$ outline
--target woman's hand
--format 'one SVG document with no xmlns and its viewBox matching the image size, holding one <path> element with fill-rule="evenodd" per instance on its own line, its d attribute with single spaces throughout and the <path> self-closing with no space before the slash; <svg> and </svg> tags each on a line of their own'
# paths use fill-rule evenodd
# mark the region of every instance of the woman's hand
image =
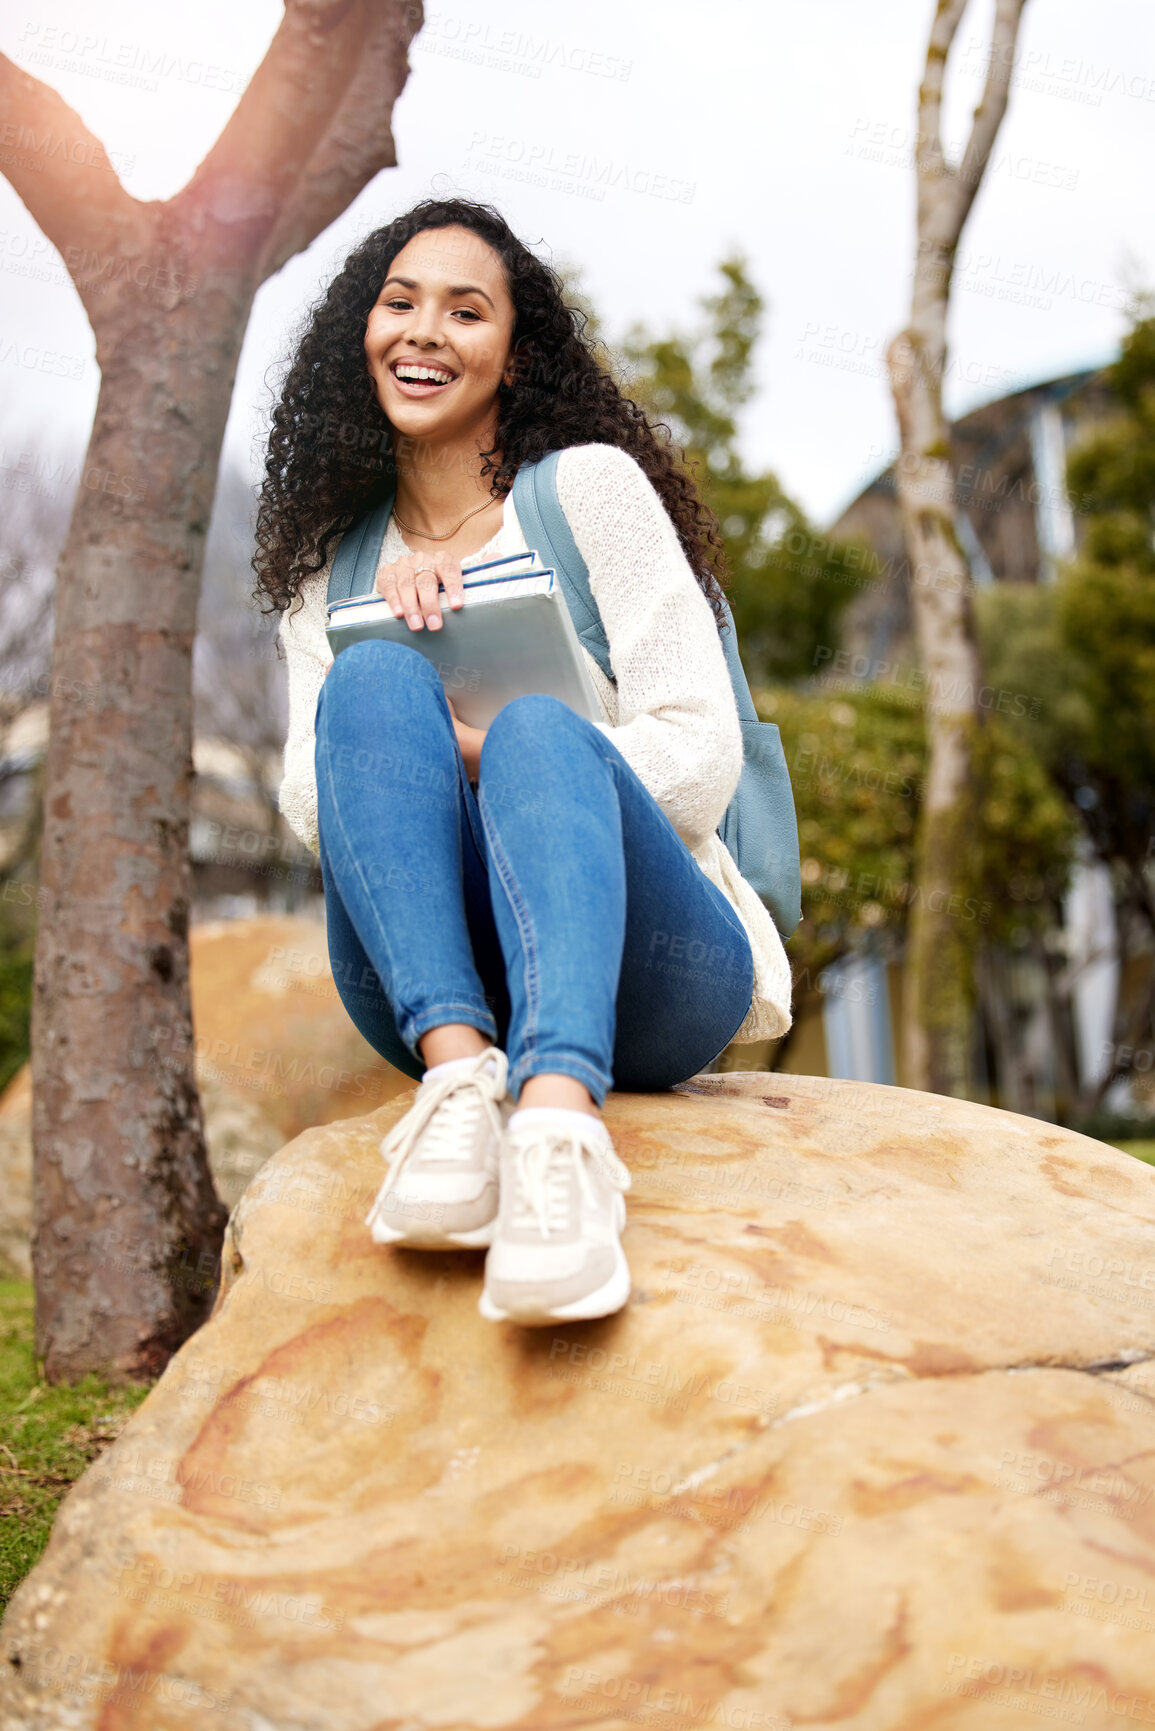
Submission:
<svg viewBox="0 0 1155 1731">
<path fill-rule="evenodd" d="M 465 603 L 460 561 L 443 551 L 406 556 L 378 569 L 373 589 L 391 603 L 395 618 L 405 617 L 411 629 L 442 629 L 442 616 L 439 589 L 444 589 L 451 608 L 455 611 Z"/>
<path fill-rule="evenodd" d="M 479 778 L 481 749 L 485 739 L 487 730 L 473 727 L 461 721 L 457 716 L 451 701 L 447 698 L 459 747 L 466 767 L 468 778 L 474 784 Z"/>
</svg>

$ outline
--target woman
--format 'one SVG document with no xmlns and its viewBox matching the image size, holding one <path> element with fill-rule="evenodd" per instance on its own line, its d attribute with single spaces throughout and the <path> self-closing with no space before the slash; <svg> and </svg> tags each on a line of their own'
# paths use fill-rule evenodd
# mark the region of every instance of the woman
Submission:
<svg viewBox="0 0 1155 1731">
<path fill-rule="evenodd" d="M 629 1298 L 629 1274 L 620 1242 L 629 1177 L 600 1118 L 607 1090 L 663 1090 L 704 1068 L 730 1041 L 772 1038 L 789 1027 L 789 973 L 778 932 L 715 833 L 741 774 L 742 739 L 718 630 L 720 538 L 673 450 L 598 364 L 581 315 L 564 305 L 559 280 L 486 204 L 429 200 L 369 237 L 351 254 L 306 327 L 274 415 L 257 531 L 258 590 L 280 611 L 291 698 L 280 809 L 303 842 L 320 855 L 332 970 L 348 1014 L 379 1053 L 420 1082 L 415 1103 L 381 1144 L 389 1168 L 368 1222 L 376 1241 L 431 1248 L 488 1244 L 482 1314 L 532 1324 L 612 1314 Z M 429 662 L 406 645 L 363 642 L 332 658 L 325 635 L 327 574 L 342 531 L 381 497 L 386 462 L 396 474 L 396 503 L 382 547 L 375 587 L 414 631 L 441 629 L 443 609 L 462 606 L 461 560 L 525 548 L 509 489 L 520 464 L 559 449 L 557 491 L 606 627 L 614 682 L 586 655 L 605 718 L 595 725 L 545 695 L 509 702 L 486 731 L 462 724 Z"/>
</svg>

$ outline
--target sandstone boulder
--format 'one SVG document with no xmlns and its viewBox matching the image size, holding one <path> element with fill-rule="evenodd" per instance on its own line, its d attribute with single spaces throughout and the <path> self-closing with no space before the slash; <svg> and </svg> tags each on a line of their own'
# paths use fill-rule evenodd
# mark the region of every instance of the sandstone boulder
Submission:
<svg viewBox="0 0 1155 1731">
<path fill-rule="evenodd" d="M 381 1250 L 361 1224 L 382 1172 L 376 1143 L 407 1101 L 305 1133 L 261 1168 L 231 1219 L 220 1302 L 113 1447 L 68 1495 L 44 1560 L 16 1595 L 3 1631 L 2 1731 L 391 1731 L 722 1726 L 860 1731 L 1012 1731 L 1047 1718 L 1098 1730 L 1155 1721 L 1155 1172 L 1115 1150 L 1032 1120 L 916 1093 L 808 1078 L 746 1074 L 701 1078 L 667 1095 L 611 1096 L 606 1117 L 634 1178 L 626 1243 L 635 1282 L 629 1307 L 606 1322 L 531 1330 L 487 1324 L 476 1312 L 483 1257 Z"/>
<path fill-rule="evenodd" d="M 361 1114 L 413 1085 L 363 1041 L 341 1004 L 329 967 L 324 922 L 287 915 L 194 925 L 190 937 L 190 974 L 198 1071 L 210 1164 L 221 1200 L 231 1208 L 263 1161 L 306 1127 Z M 0 1098 L 0 1277 L 30 1278 L 31 1170 L 31 1092 L 29 1067 L 22 1068 Z"/>
<path fill-rule="evenodd" d="M 361 1038 L 340 1001 L 330 970 L 323 922 L 300 917 L 266 916 L 246 920 L 215 922 L 192 928 L 190 975 L 199 1082 L 214 1084 L 233 1097 L 250 1100 L 280 1134 L 279 1146 L 308 1127 L 360 1115 L 413 1086 L 409 1078 L 394 1070 Z"/>
</svg>

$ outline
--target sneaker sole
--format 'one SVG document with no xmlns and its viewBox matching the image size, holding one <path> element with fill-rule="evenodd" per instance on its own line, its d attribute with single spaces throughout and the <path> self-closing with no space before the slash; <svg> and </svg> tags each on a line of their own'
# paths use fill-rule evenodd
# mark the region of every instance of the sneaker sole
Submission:
<svg viewBox="0 0 1155 1731">
<path fill-rule="evenodd" d="M 615 1269 L 603 1285 L 582 1297 L 560 1305 L 551 1305 L 541 1296 L 540 1289 L 526 1295 L 525 1305 L 503 1310 L 495 1304 L 487 1290 L 483 1288 L 478 1307 L 481 1315 L 488 1321 L 507 1321 L 523 1326 L 537 1326 L 560 1322 L 592 1320 L 615 1313 L 624 1307 L 630 1297 L 631 1277 L 625 1256 L 619 1243 L 616 1247 Z"/>
<path fill-rule="evenodd" d="M 371 1227 L 371 1235 L 374 1242 L 381 1245 L 428 1250 L 470 1248 L 489 1248 L 496 1226 L 496 1218 L 480 1227 L 456 1233 L 442 1232 L 420 1235 L 408 1230 L 396 1229 L 378 1225 Z"/>
</svg>

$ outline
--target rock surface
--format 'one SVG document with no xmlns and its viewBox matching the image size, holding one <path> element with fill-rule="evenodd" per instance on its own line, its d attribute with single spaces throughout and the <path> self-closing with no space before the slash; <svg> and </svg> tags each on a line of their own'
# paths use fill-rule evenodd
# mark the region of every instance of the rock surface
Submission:
<svg viewBox="0 0 1155 1731">
<path fill-rule="evenodd" d="M 329 969 L 324 923 L 288 915 L 194 925 L 190 937 L 190 972 L 198 1073 L 210 1163 L 221 1200 L 231 1209 L 263 1161 L 307 1127 L 361 1114 L 413 1085 L 363 1041 L 342 1006 Z M 0 1097 L 0 1277 L 31 1278 L 31 1084 L 27 1064 Z"/>
<path fill-rule="evenodd" d="M 1031 1120 L 903 1090 L 749 1073 L 703 1078 L 664 1096 L 611 1096 L 606 1117 L 634 1179 L 626 1241 L 635 1293 L 616 1319 L 533 1331 L 488 1324 L 477 1315 L 481 1254 L 434 1255 L 375 1248 L 360 1222 L 382 1174 L 376 1145 L 406 1097 L 360 1120 L 309 1130 L 260 1170 L 232 1218 L 220 1302 L 121 1436 L 64 1502 L 48 1553 L 15 1598 L 3 1631 L 2 1731 L 393 1731 L 727 1726 L 845 1731 L 1008 1731 L 1049 1717 L 1091 1729 L 1155 1722 L 1155 1172 L 1115 1150 Z"/>
</svg>

